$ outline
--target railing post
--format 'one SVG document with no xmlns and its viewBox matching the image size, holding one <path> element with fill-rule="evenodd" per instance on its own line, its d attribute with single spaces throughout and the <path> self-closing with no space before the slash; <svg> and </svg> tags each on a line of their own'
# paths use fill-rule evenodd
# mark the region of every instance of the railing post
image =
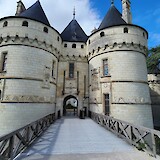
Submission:
<svg viewBox="0 0 160 160">
<path fill-rule="evenodd" d="M 156 157 L 156 147 L 155 136 L 153 132 L 151 131 L 152 144 L 153 150 L 153 156 Z"/>
<path fill-rule="evenodd" d="M 26 139 L 27 145 L 28 147 L 30 136 L 30 127 L 29 125 L 26 129 Z"/>
<path fill-rule="evenodd" d="M 10 136 L 9 144 L 8 157 L 9 158 L 12 160 L 13 160 L 14 157 L 13 156 L 14 152 L 13 154 L 14 146 L 14 134 L 11 138 Z"/>
</svg>

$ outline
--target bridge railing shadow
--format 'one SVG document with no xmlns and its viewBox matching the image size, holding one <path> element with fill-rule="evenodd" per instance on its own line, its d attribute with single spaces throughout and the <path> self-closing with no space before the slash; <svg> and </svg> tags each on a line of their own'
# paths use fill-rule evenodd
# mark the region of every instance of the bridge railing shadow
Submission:
<svg viewBox="0 0 160 160">
<path fill-rule="evenodd" d="M 38 160 L 49 160 L 51 155 L 50 154 L 53 150 L 54 147 L 56 143 L 57 137 L 58 137 L 61 126 L 64 122 L 64 120 L 62 117 L 61 120 L 58 120 L 53 124 L 38 138 L 34 141 L 30 147 L 23 152 L 20 156 L 15 159 L 18 160 L 22 160 L 26 158 L 27 157 L 35 157 L 33 156 L 37 157 Z"/>
<path fill-rule="evenodd" d="M 104 115 L 99 114 L 92 112 L 90 112 L 89 115 L 93 120 L 99 124 L 112 132 L 117 135 L 117 136 L 122 138 L 132 145 L 133 145 L 139 150 L 145 151 L 146 152 L 155 157 L 158 155 L 160 155 L 160 131 L 159 131 L 152 129 L 146 128 L 141 126 L 137 126 L 133 124 L 123 121 L 117 119 Z"/>
<path fill-rule="evenodd" d="M 0 159 L 3 160 L 9 160 L 7 159 L 13 160 L 16 156 L 27 148 L 43 133 L 55 120 L 55 113 L 48 115 L 43 118 L 40 119 L 19 129 L 8 134 L 0 137 Z"/>
</svg>

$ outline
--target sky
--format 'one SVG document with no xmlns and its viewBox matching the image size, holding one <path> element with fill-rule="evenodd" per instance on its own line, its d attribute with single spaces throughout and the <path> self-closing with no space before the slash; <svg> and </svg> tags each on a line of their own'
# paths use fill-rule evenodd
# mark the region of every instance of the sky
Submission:
<svg viewBox="0 0 160 160">
<path fill-rule="evenodd" d="M 75 6 L 76 14 L 76 19 L 88 36 L 91 32 L 95 27 L 98 28 L 98 27 L 102 21 L 108 10 L 111 4 L 111 0 L 40 0 L 41 4 L 52 27 L 54 27 L 60 34 L 73 18 L 73 9 Z M 158 0 L 152 1 L 154 0 L 130 0 L 131 2 L 132 20 L 133 24 L 139 25 L 147 30 L 149 34 L 148 44 L 150 49 L 151 48 L 160 45 L 160 1 Z M 0 18 L 6 17 L 7 16 L 11 16 L 15 15 L 17 4 L 17 0 L 0 0 Z M 26 8 L 30 7 L 30 6 L 36 2 L 36 0 L 22 0 Z M 121 0 L 114 0 L 115 5 L 117 9 L 121 12 L 122 12 L 122 7 Z"/>
</svg>

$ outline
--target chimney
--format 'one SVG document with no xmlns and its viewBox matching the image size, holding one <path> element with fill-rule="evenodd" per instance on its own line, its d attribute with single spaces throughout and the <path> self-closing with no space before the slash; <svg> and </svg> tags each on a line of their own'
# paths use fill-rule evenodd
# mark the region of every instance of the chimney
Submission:
<svg viewBox="0 0 160 160">
<path fill-rule="evenodd" d="M 131 24 L 132 23 L 132 19 L 131 10 L 130 11 L 131 4 L 130 0 L 122 0 L 122 11 L 123 9 L 122 13 L 122 17 L 126 23 Z"/>
<path fill-rule="evenodd" d="M 22 1 L 20 0 L 17 2 L 17 8 L 15 16 L 16 15 L 17 16 L 22 13 L 22 12 L 26 10 L 26 9 Z"/>
</svg>

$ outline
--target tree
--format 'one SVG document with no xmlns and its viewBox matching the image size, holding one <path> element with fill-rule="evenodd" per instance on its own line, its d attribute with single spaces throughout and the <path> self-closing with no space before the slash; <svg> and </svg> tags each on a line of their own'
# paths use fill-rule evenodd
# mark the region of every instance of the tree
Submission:
<svg viewBox="0 0 160 160">
<path fill-rule="evenodd" d="M 148 72 L 151 73 L 155 73 L 156 74 L 160 73 L 160 46 L 156 46 L 158 47 L 152 48 L 149 50 L 148 49 L 147 64 Z"/>
</svg>

